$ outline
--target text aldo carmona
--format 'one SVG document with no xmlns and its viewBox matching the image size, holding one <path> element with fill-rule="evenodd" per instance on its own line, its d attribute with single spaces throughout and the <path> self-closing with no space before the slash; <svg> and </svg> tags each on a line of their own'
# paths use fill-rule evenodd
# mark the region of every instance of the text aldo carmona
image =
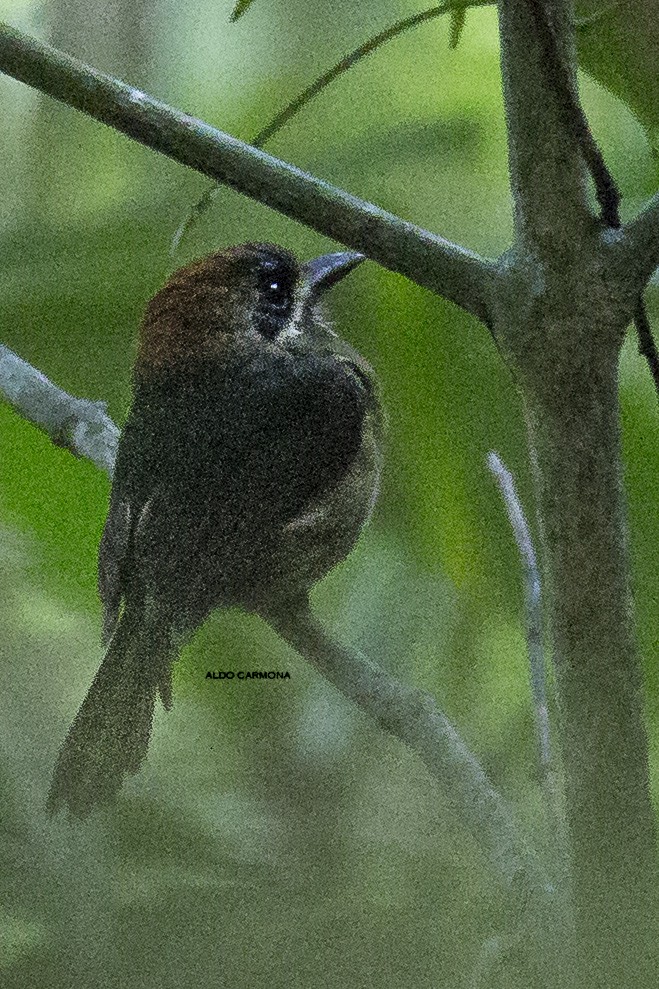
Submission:
<svg viewBox="0 0 659 989">
<path fill-rule="evenodd" d="M 208 671 L 206 674 L 206 679 L 213 679 L 228 680 L 232 679 L 245 680 L 260 680 L 291 679 L 290 672 L 286 671 L 236 671 Z"/>
</svg>

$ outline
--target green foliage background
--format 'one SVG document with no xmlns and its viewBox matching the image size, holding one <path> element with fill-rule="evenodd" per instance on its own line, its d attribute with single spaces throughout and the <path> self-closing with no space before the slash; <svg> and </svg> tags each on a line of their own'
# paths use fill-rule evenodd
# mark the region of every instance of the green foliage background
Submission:
<svg viewBox="0 0 659 989">
<path fill-rule="evenodd" d="M 4 406 L 0 406 L 0 771 L 1 813 L 0 983 L 7 987 L 197 987 L 461 986 L 485 939 L 497 928 L 502 906 L 496 881 L 441 790 L 400 744 L 383 736 L 260 623 L 236 613 L 218 615 L 203 629 L 177 666 L 175 711 L 158 714 L 149 764 L 127 786 L 116 808 L 80 825 L 45 822 L 43 804 L 57 748 L 101 658 L 94 563 L 110 485 L 92 466 L 58 449 Z M 376 517 L 354 554 L 316 590 L 316 605 L 338 633 L 405 679 L 433 691 L 529 828 L 539 828 L 539 802 L 522 623 L 520 568 L 498 495 L 485 467 L 485 453 L 495 447 L 514 471 L 531 514 L 532 498 L 520 401 L 486 331 L 447 303 L 370 264 L 333 293 L 338 328 L 372 361 L 380 377 L 389 420 L 385 481 Z M 333 243 L 225 189 L 170 260 L 169 239 L 208 184 L 199 176 L 0 76 L 3 124 L 0 182 L 0 337 L 72 394 L 106 399 L 116 421 L 125 418 L 136 327 L 144 304 L 173 267 L 219 246 L 251 239 L 280 241 L 306 257 L 331 248 Z M 490 256 L 506 248 L 512 227 L 494 10 L 471 11 L 457 51 L 448 50 L 448 19 L 424 26 L 383 49 L 344 77 L 270 143 L 268 150 L 405 217 Z M 111 2 L 0 0 L 0 15 L 246 140 L 315 75 L 390 21 L 418 9 L 404 0 L 363 4 L 260 0 L 233 26 L 227 0 Z M 651 383 L 630 339 L 621 364 L 622 411 L 639 628 L 646 662 L 655 790 L 659 739 L 657 409 Z M 625 105 L 586 76 L 581 79 L 585 107 L 631 211 L 657 189 L 657 168 L 644 132 Z M 290 669 L 290 682 L 229 684 L 204 680 L 207 669 Z"/>
</svg>

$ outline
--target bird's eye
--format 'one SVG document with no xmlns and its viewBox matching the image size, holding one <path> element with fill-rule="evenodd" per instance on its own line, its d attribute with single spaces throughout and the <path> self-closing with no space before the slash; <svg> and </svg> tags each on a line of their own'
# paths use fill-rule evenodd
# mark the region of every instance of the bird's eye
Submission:
<svg viewBox="0 0 659 989">
<path fill-rule="evenodd" d="M 259 291 L 260 299 L 256 316 L 259 330 L 264 336 L 273 340 L 283 328 L 292 310 L 294 299 L 294 281 L 286 271 L 281 271 L 279 266 L 267 264 L 261 269 L 259 281 Z"/>
<path fill-rule="evenodd" d="M 284 284 L 279 281 L 272 281 L 267 285 L 266 292 L 266 296 L 268 305 L 280 309 L 284 309 L 289 305 L 290 299 L 290 291 Z"/>
</svg>

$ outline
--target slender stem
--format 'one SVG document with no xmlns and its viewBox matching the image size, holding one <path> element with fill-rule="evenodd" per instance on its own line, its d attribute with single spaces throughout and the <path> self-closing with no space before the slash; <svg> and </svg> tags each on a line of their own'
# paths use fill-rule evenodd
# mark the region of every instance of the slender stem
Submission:
<svg viewBox="0 0 659 989">
<path fill-rule="evenodd" d="M 496 267 L 477 255 L 373 205 L 359 199 L 159 101 L 117 79 L 107 76 L 53 48 L 5 25 L 0 25 L 0 70 L 128 135 L 133 139 L 255 199 L 308 226 L 363 253 L 375 261 L 446 297 L 477 317 L 489 321 L 489 301 L 497 279 Z"/>
<path fill-rule="evenodd" d="M 397 21 L 356 48 L 315 80 L 292 100 L 278 113 L 268 123 L 255 137 L 251 143 L 256 147 L 260 147 L 284 127 L 302 108 L 308 104 L 335 80 L 390 41 L 410 30 L 447 13 L 463 14 L 471 7 L 490 6 L 495 0 L 472 0 L 468 2 L 461 0 L 448 0 L 446 2 Z"/>
<path fill-rule="evenodd" d="M 467 4 L 460 0 L 447 0 L 447 2 L 397 21 L 359 46 L 321 75 L 289 102 L 258 132 L 251 142 L 253 147 L 260 148 L 337 79 L 388 42 L 405 32 L 449 12 L 464 13 L 468 6 L 488 6 L 495 0 L 474 0 Z M 170 248 L 170 256 L 174 256 L 181 242 L 200 216 L 209 209 L 221 186 L 213 186 L 206 190 L 192 207 L 174 234 Z"/>
<path fill-rule="evenodd" d="M 560 44 L 555 32 L 546 0 L 527 0 L 532 13 L 543 56 L 541 62 L 547 75 L 548 82 L 555 94 L 567 128 L 572 134 L 575 143 L 580 149 L 594 184 L 603 223 L 616 228 L 620 226 L 619 204 L 620 194 L 613 178 L 607 167 L 600 149 L 595 140 L 580 102 L 576 78 L 569 70 L 569 62 L 562 57 Z"/>
<path fill-rule="evenodd" d="M 545 832 L 545 843 L 550 861 L 551 874 L 566 902 L 568 897 L 567 866 L 567 840 L 565 816 L 562 810 L 561 790 L 553 753 L 546 683 L 546 669 L 544 645 L 542 583 L 528 521 L 517 492 L 514 478 L 496 452 L 492 451 L 487 455 L 487 464 L 499 487 L 519 553 L 524 575 L 526 637 L 530 674 L 531 691 L 535 715 L 539 770 L 542 789 Z M 565 902 L 563 909 L 565 916 L 569 913 Z"/>
<path fill-rule="evenodd" d="M 524 573 L 526 633 L 532 696 L 535 712 L 539 767 L 544 780 L 550 771 L 552 764 L 550 728 L 546 686 L 546 676 L 542 621 L 542 588 L 536 555 L 527 520 L 517 493 L 513 476 L 496 452 L 492 451 L 487 455 L 487 464 L 498 484 L 519 553 Z"/>
<path fill-rule="evenodd" d="M 659 356 L 644 302 L 641 297 L 634 317 L 634 321 L 638 337 L 639 353 L 645 358 L 654 382 L 657 396 L 659 397 Z"/>
</svg>

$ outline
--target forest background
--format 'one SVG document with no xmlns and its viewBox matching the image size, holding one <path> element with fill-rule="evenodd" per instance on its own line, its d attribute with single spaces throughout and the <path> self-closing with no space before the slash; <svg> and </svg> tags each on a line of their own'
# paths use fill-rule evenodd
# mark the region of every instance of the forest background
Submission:
<svg viewBox="0 0 659 989">
<path fill-rule="evenodd" d="M 78 461 L 0 404 L 0 702 L 2 726 L 0 870 L 10 889 L 0 919 L 7 934 L 0 961 L 3 986 L 65 988 L 77 968 L 81 986 L 170 987 L 224 983 L 233 986 L 452 986 L 474 965 L 501 906 L 487 861 L 422 765 L 397 741 L 383 735 L 262 623 L 236 613 L 215 616 L 186 651 L 175 672 L 175 711 L 158 715 L 148 765 L 128 784 L 115 813 L 96 816 L 82 828 L 45 824 L 43 804 L 58 745 L 101 658 L 95 557 L 107 503 L 109 480 L 87 461 Z M 374 520 L 351 557 L 316 589 L 314 603 L 329 625 L 403 680 L 433 692 L 525 824 L 537 828 L 540 802 L 522 610 L 522 573 L 507 518 L 484 458 L 496 448 L 514 472 L 530 516 L 533 508 L 521 402 L 484 328 L 447 302 L 369 263 L 332 294 L 337 327 L 376 367 L 389 420 L 383 488 Z M 72 394 L 106 400 L 115 422 L 125 418 L 136 329 L 144 304 L 174 267 L 218 247 L 246 240 L 275 240 L 306 258 L 333 248 L 333 243 L 225 188 L 170 257 L 173 234 L 209 182 L 15 81 L 0 76 L 3 130 L 0 178 L 0 321 L 2 341 Z M 512 226 L 495 10 L 470 10 L 457 50 L 449 47 L 449 21 L 441 18 L 400 37 L 340 79 L 266 146 L 275 155 L 492 258 L 510 243 Z M 62 0 L 41 4 L 0 0 L 1 18 L 246 140 L 323 69 L 393 20 L 419 9 L 408 2 L 333 3 L 329 30 L 326 6 L 279 0 L 258 3 L 234 25 L 227 2 Z M 654 798 L 659 779 L 658 567 L 659 526 L 657 412 L 652 383 L 630 335 L 621 363 L 622 420 L 638 626 L 645 661 Z M 657 188 L 658 170 L 647 131 L 612 93 L 582 74 L 581 98 L 623 196 L 623 216 L 631 215 Z M 289 669 L 292 680 L 233 683 L 205 679 L 207 670 Z M 651 318 L 658 316 L 653 290 L 646 296 Z"/>
</svg>

